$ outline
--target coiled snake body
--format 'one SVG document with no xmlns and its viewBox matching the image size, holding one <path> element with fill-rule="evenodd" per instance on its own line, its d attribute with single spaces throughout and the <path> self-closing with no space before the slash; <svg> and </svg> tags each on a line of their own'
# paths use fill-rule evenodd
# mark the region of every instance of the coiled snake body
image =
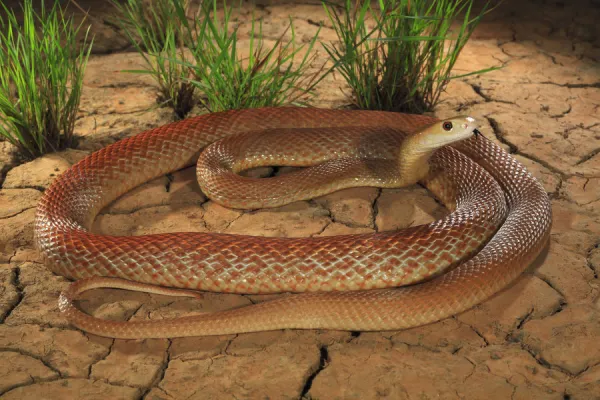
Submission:
<svg viewBox="0 0 600 400">
<path fill-rule="evenodd" d="M 443 125 L 431 117 L 382 112 L 287 108 L 265 108 L 215 113 L 169 124 L 118 142 L 88 156 L 63 174 L 46 190 L 38 206 L 35 225 L 35 242 L 48 267 L 57 274 L 78 280 L 60 295 L 59 305 L 71 324 L 98 335 L 122 338 L 148 338 L 224 334 L 288 328 L 362 330 L 395 330 L 433 322 L 470 308 L 510 284 L 541 251 L 549 236 L 551 215 L 549 200 L 543 188 L 514 158 L 483 137 L 473 137 L 473 126 L 451 141 Z M 305 238 L 270 238 L 212 233 L 175 233 L 128 237 L 91 234 L 89 227 L 100 209 L 130 189 L 153 178 L 192 164 L 202 149 L 211 144 L 199 159 L 197 170 L 202 189 L 217 202 L 239 208 L 274 207 L 301 198 L 310 198 L 349 186 L 393 187 L 422 181 L 453 213 L 431 224 L 397 232 Z M 169 320 L 133 322 L 103 321 L 82 313 L 72 303 L 80 292 L 97 287 L 114 287 L 190 297 L 194 293 L 166 288 L 170 287 L 241 293 L 306 292 L 240 308 Z M 287 175 L 261 180 L 239 177 L 235 172 L 260 165 L 318 165 Z M 400 288 L 395 287 L 418 282 L 427 277 L 427 282 Z M 278 141 L 282 151 L 269 153 Z M 451 147 L 435 148 L 454 142 Z"/>
</svg>

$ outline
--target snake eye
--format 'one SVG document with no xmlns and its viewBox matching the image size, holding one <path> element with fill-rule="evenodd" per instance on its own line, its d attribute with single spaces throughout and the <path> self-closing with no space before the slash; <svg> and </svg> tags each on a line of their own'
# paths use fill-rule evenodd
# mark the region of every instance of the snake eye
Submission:
<svg viewBox="0 0 600 400">
<path fill-rule="evenodd" d="M 448 121 L 447 121 L 443 123 L 443 129 L 446 131 L 451 131 L 453 127 L 453 126 L 452 122 Z"/>
</svg>

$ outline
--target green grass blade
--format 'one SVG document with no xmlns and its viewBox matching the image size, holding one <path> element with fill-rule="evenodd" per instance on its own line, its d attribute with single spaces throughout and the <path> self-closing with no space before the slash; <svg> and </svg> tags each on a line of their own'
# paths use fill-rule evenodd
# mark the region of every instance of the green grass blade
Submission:
<svg viewBox="0 0 600 400">
<path fill-rule="evenodd" d="M 42 3 L 38 14 L 33 9 L 31 0 L 25 0 L 22 5 L 22 22 L 18 21 L 13 11 L 1 3 L 6 20 L 0 16 L 0 67 L 3 71 L 0 80 L 0 134 L 17 147 L 25 157 L 31 158 L 69 146 L 72 142 L 74 125 L 81 93 L 83 75 L 93 40 L 88 37 L 89 26 L 81 43 L 77 43 L 76 36 L 83 23 L 75 26 L 72 18 L 67 18 L 58 2 L 47 11 Z"/>
<path fill-rule="evenodd" d="M 457 79 L 451 76 L 451 71 L 461 51 L 484 14 L 490 11 L 488 1 L 477 15 L 473 18 L 473 0 L 378 0 L 379 9 L 372 7 L 370 1 L 358 0 L 355 4 L 347 0 L 343 4 L 343 9 L 340 13 L 332 2 L 323 1 L 323 6 L 337 36 L 339 44 L 322 44 L 333 61 L 335 69 L 346 80 L 352 91 L 352 101 L 358 108 L 378 109 L 419 113 L 432 110 L 450 79 Z M 370 31 L 367 27 L 367 14 L 374 22 L 375 28 Z M 489 72 L 495 69 L 491 68 L 466 74 L 461 77 Z M 454 33 L 454 25 L 458 21 L 458 30 Z"/>
</svg>

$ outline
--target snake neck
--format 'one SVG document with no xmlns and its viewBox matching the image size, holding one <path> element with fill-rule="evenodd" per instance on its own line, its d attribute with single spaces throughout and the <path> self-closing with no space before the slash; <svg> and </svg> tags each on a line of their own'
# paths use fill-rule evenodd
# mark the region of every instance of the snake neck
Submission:
<svg viewBox="0 0 600 400">
<path fill-rule="evenodd" d="M 423 150 L 423 147 L 420 145 L 418 136 L 411 136 L 404 141 L 400 149 L 398 159 L 398 165 L 403 185 L 410 185 L 416 183 L 428 175 L 430 166 L 430 160 L 435 150 Z"/>
</svg>

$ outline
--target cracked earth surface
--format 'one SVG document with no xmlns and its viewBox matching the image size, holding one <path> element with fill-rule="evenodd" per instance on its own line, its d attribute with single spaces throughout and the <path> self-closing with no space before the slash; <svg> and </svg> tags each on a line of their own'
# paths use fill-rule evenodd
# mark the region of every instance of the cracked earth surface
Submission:
<svg viewBox="0 0 600 400">
<path fill-rule="evenodd" d="M 0 141 L 0 398 L 163 399 L 263 398 L 278 399 L 466 398 L 471 399 L 600 399 L 600 130 L 599 1 L 539 1 L 507 2 L 482 21 L 455 67 L 456 74 L 503 64 L 498 72 L 452 81 L 435 113 L 439 118 L 462 113 L 483 119 L 483 132 L 516 156 L 543 184 L 553 203 L 553 226 L 550 246 L 515 284 L 472 310 L 428 326 L 395 332 L 288 331 L 165 340 L 114 340 L 90 335 L 70 327 L 57 310 L 57 295 L 69 282 L 45 269 L 32 245 L 32 226 L 36 202 L 55 177 L 87 154 L 117 140 L 173 120 L 169 109 L 155 108 L 156 89 L 149 78 L 118 72 L 139 67 L 140 57 L 126 49 L 126 42 L 106 19 L 104 4 L 81 1 L 82 8 L 90 10 L 96 42 L 87 70 L 77 129 L 79 147 L 22 164 L 11 158 L 9 144 Z M 129 235 L 174 231 L 212 231 L 274 236 L 315 236 L 397 229 L 438 219 L 447 212 L 420 187 L 394 190 L 353 189 L 267 211 L 241 212 L 226 209 L 208 201 L 196 185 L 192 168 L 147 183 L 107 207 L 94 223 L 95 232 Z M 207 294 L 202 301 L 111 290 L 87 292 L 80 304 L 84 310 L 102 318 L 125 320 L 156 319 L 224 309 L 267 300 L 274 297 Z M 319 4 L 271 2 L 258 7 L 254 15 L 264 18 L 264 35 L 271 44 L 286 27 L 288 15 L 292 15 L 300 41 L 308 41 L 323 20 L 322 40 L 336 38 Z M 329 76 L 319 87 L 314 106 L 338 107 L 348 103 L 338 88 L 346 89 L 339 76 Z M 239 17 L 242 33 L 248 30 L 250 15 L 248 6 Z M 261 175 L 286 172 L 264 169 L 252 172 Z"/>
</svg>

